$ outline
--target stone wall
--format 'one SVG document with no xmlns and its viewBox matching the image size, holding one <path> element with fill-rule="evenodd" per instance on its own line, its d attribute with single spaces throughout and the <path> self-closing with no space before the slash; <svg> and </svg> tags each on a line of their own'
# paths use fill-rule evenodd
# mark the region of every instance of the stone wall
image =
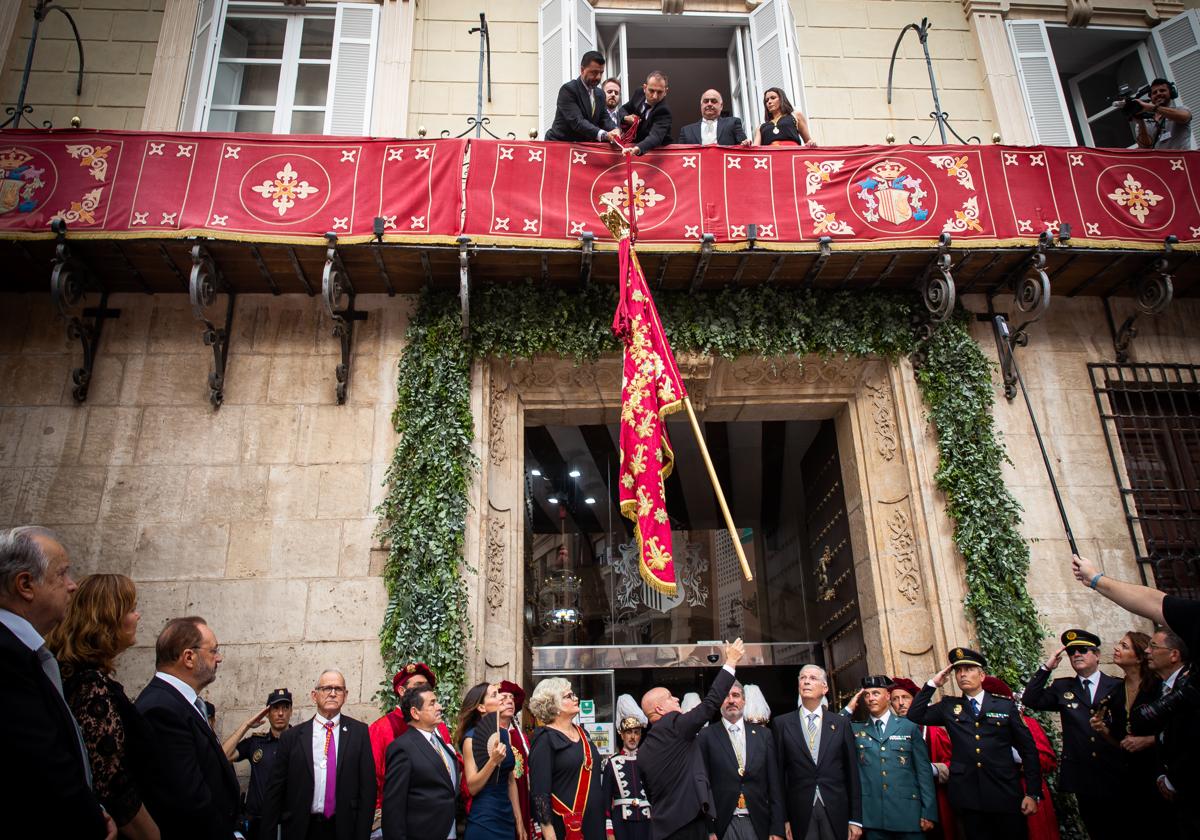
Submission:
<svg viewBox="0 0 1200 840">
<path fill-rule="evenodd" d="M 77 51 L 70 25 L 63 15 L 51 12 L 40 28 L 25 102 L 36 107 L 31 117 L 37 125 L 49 119 L 57 127 L 68 127 L 73 116 L 80 116 L 84 127 L 108 129 L 140 129 L 153 69 L 165 0 L 56 0 L 55 5 L 67 9 L 75 20 L 84 47 L 85 65 L 82 93 L 76 97 Z M 16 101 L 28 50 L 35 0 L 18 0 L 8 0 L 0 18 L 17 13 L 13 35 L 7 44 L 0 40 L 0 53 L 7 46 L 0 72 L 0 101 L 9 106 Z"/>
<path fill-rule="evenodd" d="M 1094 297 L 1071 299 L 1055 297 L 1045 317 L 1029 329 L 1030 342 L 1017 356 L 1080 552 L 1098 561 L 1103 571 L 1120 579 L 1141 582 L 1087 367 L 1089 362 L 1114 361 L 1115 355 L 1102 300 Z M 1081 587 L 1071 575 L 1070 552 L 1023 398 L 1005 401 L 1000 374 L 997 370 L 995 418 L 1013 464 L 1005 469 L 1005 479 L 1024 509 L 1021 533 L 1031 541 L 1032 564 L 1028 584 L 1050 636 L 1044 644 L 1048 653 L 1059 649 L 1058 635 L 1075 625 L 1093 629 L 1104 641 L 1102 662 L 1109 659 L 1110 647 L 1128 629 L 1150 630 L 1149 622 L 1135 618 Z M 1176 300 L 1160 317 L 1140 317 L 1130 362 L 1200 364 L 1200 343 L 1193 325 L 1200 319 L 1200 301 Z M 978 322 L 972 329 L 975 338 L 993 360 L 997 355 L 990 325 Z M 1113 300 L 1113 320 L 1119 325 L 1134 310 L 1129 299 Z M 965 303 L 973 311 L 986 311 L 986 302 L 981 296 L 968 296 Z M 997 309 L 1011 308 L 1011 299 L 996 298 Z M 1060 671 L 1070 673 L 1065 661 Z"/>
<path fill-rule="evenodd" d="M 119 678 L 134 696 L 153 673 L 153 639 L 169 617 L 196 613 L 209 619 L 226 659 L 207 695 L 219 708 L 219 731 L 227 733 L 260 706 L 271 689 L 287 685 L 296 696 L 298 717 L 313 709 L 308 691 L 323 668 L 338 667 L 348 678 L 348 713 L 371 721 L 378 715 L 372 697 L 383 679 L 377 636 L 386 599 L 381 570 L 385 555 L 372 538 L 383 478 L 396 441 L 389 417 L 395 401 L 395 371 L 413 298 L 361 295 L 356 304 L 370 316 L 357 324 L 348 404 L 334 403 L 334 369 L 341 356 L 329 322 L 316 298 L 245 295 L 237 300 L 223 406 L 213 411 L 205 382 L 213 359 L 184 295 L 114 295 L 109 301 L 121 318 L 106 322 L 88 402 L 74 405 L 68 382 L 82 355 L 77 342 L 70 342 L 48 296 L 2 295 L 0 299 L 0 527 L 33 522 L 55 528 L 68 544 L 77 578 L 94 571 L 122 572 L 137 581 L 142 618 L 137 645 L 120 660 Z"/>
</svg>

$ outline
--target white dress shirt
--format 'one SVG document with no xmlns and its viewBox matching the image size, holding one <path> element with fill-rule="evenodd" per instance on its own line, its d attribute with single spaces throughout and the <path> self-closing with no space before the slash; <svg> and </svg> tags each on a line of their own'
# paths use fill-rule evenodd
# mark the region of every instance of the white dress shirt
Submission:
<svg viewBox="0 0 1200 840">
<path fill-rule="evenodd" d="M 1081 687 L 1087 690 L 1087 700 L 1090 706 L 1094 701 L 1095 695 L 1097 689 L 1100 676 L 1099 670 L 1087 677 L 1079 676 Z"/>
<path fill-rule="evenodd" d="M 704 145 L 712 145 L 717 143 L 717 133 L 718 123 L 716 119 L 711 120 L 702 118 L 701 123 L 701 143 Z"/>
<path fill-rule="evenodd" d="M 26 646 L 32 651 L 37 652 L 44 644 L 43 638 L 27 619 L 6 609 L 0 608 L 0 622 L 5 626 Z"/>
<path fill-rule="evenodd" d="M 186 700 L 188 704 L 200 714 L 199 710 L 196 706 L 197 696 L 197 692 L 189 685 L 185 682 L 170 674 L 162 672 L 156 672 L 155 676 L 173 687 Z M 207 717 L 201 714 L 201 717 L 207 725 Z"/>
<path fill-rule="evenodd" d="M 326 761 L 325 752 L 325 739 L 326 733 L 325 724 L 330 721 L 317 713 L 313 719 L 312 738 L 313 771 L 314 775 L 313 796 L 310 814 L 324 814 L 326 781 L 328 769 L 333 769 L 336 774 L 336 768 L 328 768 L 324 765 Z M 340 712 L 331 721 L 334 725 L 332 734 L 335 760 L 341 760 L 340 741 Z"/>
<path fill-rule="evenodd" d="M 740 768 L 744 771 L 747 763 L 745 722 L 744 718 L 732 723 L 726 719 L 722 718 L 722 723 L 730 739 L 735 756 L 739 760 Z M 735 807 L 733 816 L 743 816 L 749 814 L 748 808 Z"/>
<path fill-rule="evenodd" d="M 874 726 L 875 722 L 881 722 L 883 731 L 884 729 L 885 731 L 889 724 L 891 716 L 890 710 L 886 710 L 881 716 L 877 717 L 873 715 L 870 716 L 872 722 L 872 726 Z"/>
</svg>

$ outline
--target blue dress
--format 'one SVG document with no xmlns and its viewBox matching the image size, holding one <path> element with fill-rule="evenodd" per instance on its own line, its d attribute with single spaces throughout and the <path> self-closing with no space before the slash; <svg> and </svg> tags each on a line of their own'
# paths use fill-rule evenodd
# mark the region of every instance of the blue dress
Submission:
<svg viewBox="0 0 1200 840">
<path fill-rule="evenodd" d="M 509 796 L 508 782 L 515 765 L 513 750 L 510 745 L 507 755 L 480 791 L 472 798 L 465 831 L 465 840 L 513 840 L 516 836 L 516 825 Z M 510 744 L 507 730 L 502 730 L 499 735 L 506 745 Z M 465 738 L 471 738 L 474 746 L 475 729 L 466 731 Z"/>
</svg>

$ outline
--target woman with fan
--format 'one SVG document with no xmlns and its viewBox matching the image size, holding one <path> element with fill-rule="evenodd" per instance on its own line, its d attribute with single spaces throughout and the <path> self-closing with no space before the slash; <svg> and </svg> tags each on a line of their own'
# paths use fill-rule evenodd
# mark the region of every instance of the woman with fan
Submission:
<svg viewBox="0 0 1200 840">
<path fill-rule="evenodd" d="M 498 684 L 480 683 L 470 689 L 464 698 L 455 737 L 465 762 L 465 782 L 471 798 L 465 833 L 466 840 L 528 840 L 524 826 L 513 815 L 520 812 L 517 783 L 514 775 L 515 755 L 510 746 L 509 729 L 514 713 L 513 695 L 500 693 Z"/>
<path fill-rule="evenodd" d="M 605 840 L 605 805 L 602 787 L 601 757 L 583 729 L 573 721 L 579 710 L 579 701 L 569 682 L 562 678 L 547 678 L 537 684 L 529 701 L 529 710 L 546 726 L 534 740 L 530 758 L 530 787 L 535 818 L 541 826 L 544 840 Z"/>
</svg>

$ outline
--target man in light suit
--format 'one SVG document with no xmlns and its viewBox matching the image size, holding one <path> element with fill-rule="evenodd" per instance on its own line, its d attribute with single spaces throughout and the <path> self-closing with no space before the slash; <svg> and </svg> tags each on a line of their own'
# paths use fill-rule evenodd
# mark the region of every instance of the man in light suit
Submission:
<svg viewBox="0 0 1200 840">
<path fill-rule="evenodd" d="M 735 680 L 735 669 L 745 652 L 741 638 L 725 646 L 725 662 L 701 704 L 684 713 L 680 711 L 680 701 L 665 687 L 654 687 L 643 696 L 641 706 L 650 724 L 638 753 L 638 762 L 643 778 L 652 813 L 651 828 L 653 840 L 706 840 L 709 832 L 708 822 L 714 813 L 713 798 L 702 754 L 696 740 L 703 726 L 719 717 L 721 706 Z"/>
<path fill-rule="evenodd" d="M 852 728 L 847 719 L 822 707 L 822 698 L 829 692 L 825 670 L 815 665 L 806 665 L 801 669 L 798 680 L 801 707 L 775 719 L 774 730 L 781 768 L 788 826 L 792 840 L 857 840 L 861 835 L 862 816 L 861 787 Z"/>
<path fill-rule="evenodd" d="M 0 789 L 11 806 L 5 809 L 5 836 L 17 837 L 114 838 L 117 828 L 93 796 L 88 755 L 74 719 L 63 697 L 59 667 L 42 639 L 62 621 L 76 585 L 71 576 L 67 551 L 51 531 L 35 526 L 26 526 L 0 532 L 0 673 L 8 698 L 5 732 L 7 758 L 0 766 Z"/>
<path fill-rule="evenodd" d="M 281 826 L 284 840 L 366 840 L 370 836 L 376 796 L 376 778 L 368 725 L 340 713 L 347 696 L 344 675 L 331 668 L 321 673 L 311 695 L 318 711 L 310 720 L 290 729 L 281 736 L 264 800 L 261 837 L 275 838 L 277 826 Z"/>
<path fill-rule="evenodd" d="M 409 727 L 388 746 L 385 762 L 385 782 L 382 806 L 382 827 L 384 840 L 449 840 L 456 837 L 456 800 L 462 768 L 458 755 L 436 735 L 436 729 L 442 719 L 442 707 L 431 687 L 425 686 L 411 689 L 403 697 L 400 705 Z"/>
<path fill-rule="evenodd" d="M 599 87 L 605 64 L 604 56 L 596 51 L 587 51 L 581 58 L 579 77 L 563 84 L 559 89 L 553 123 L 545 135 L 546 141 L 587 142 L 606 142 L 619 139 L 620 133 L 617 126 L 610 121 L 603 91 Z"/>
<path fill-rule="evenodd" d="M 204 702 L 197 693 L 212 683 L 222 659 L 215 634 L 202 617 L 191 616 L 169 620 L 156 641 L 156 674 L 136 700 L 136 707 L 153 730 L 155 749 L 153 773 L 148 774 L 149 786 L 142 793 L 149 812 L 165 838 L 230 839 L 238 811 L 239 787 L 235 772 L 208 721 Z"/>
<path fill-rule="evenodd" d="M 714 835 L 721 840 L 760 840 L 767 837 L 782 840 L 784 833 L 783 803 L 774 741 L 770 728 L 746 722 L 744 718 L 745 698 L 741 683 L 735 682 L 721 706 L 721 722 L 704 728 L 698 737 L 713 795 Z"/>
<path fill-rule="evenodd" d="M 701 97 L 701 121 L 684 126 L 680 131 L 679 143 L 686 144 L 733 146 L 737 145 L 750 146 L 752 141 L 745 134 L 740 118 L 731 116 L 722 118 L 723 98 L 716 89 L 708 89 Z"/>
</svg>

